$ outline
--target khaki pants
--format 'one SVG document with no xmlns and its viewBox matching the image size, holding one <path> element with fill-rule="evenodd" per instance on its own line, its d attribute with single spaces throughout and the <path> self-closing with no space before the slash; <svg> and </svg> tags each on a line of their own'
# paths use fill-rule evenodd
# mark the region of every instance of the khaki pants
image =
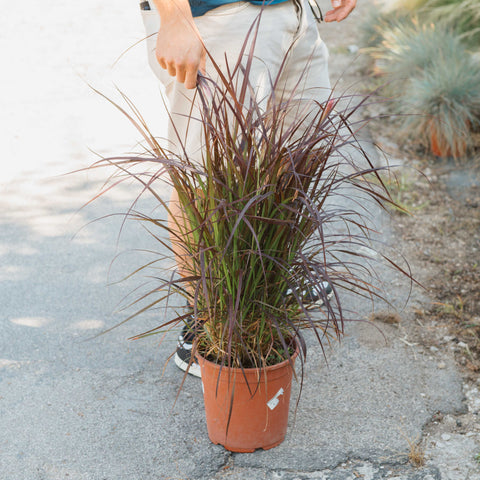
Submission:
<svg viewBox="0 0 480 480">
<path fill-rule="evenodd" d="M 283 3 L 264 7 L 255 46 L 255 55 L 249 80 L 255 91 L 259 101 L 268 97 L 271 92 L 272 81 L 276 79 L 286 56 L 287 61 L 280 74 L 276 89 L 288 98 L 292 95 L 303 100 L 312 99 L 321 102 L 325 101 L 330 94 L 330 85 L 328 72 L 328 51 L 318 32 L 316 21 L 306 0 L 289 0 Z M 202 144 L 200 116 L 199 112 L 195 107 L 195 90 L 187 90 L 159 66 L 155 56 L 156 36 L 160 26 L 160 18 L 151 1 L 151 10 L 142 10 L 147 37 L 146 41 L 150 66 L 164 86 L 175 129 L 170 124 L 168 136 L 170 147 L 175 151 L 181 145 L 186 146 L 186 151 L 191 157 L 199 158 Z M 208 51 L 224 71 L 227 60 L 230 68 L 236 64 L 249 29 L 257 17 L 262 7 L 245 2 L 237 2 L 216 8 L 194 19 Z M 206 73 L 214 77 L 215 71 L 207 58 Z"/>
</svg>

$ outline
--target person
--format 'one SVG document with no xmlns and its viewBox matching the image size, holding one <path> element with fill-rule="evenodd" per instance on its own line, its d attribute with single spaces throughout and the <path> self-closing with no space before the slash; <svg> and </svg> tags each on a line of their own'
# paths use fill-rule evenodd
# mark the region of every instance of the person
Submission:
<svg viewBox="0 0 480 480">
<path fill-rule="evenodd" d="M 271 88 L 270 79 L 280 77 L 277 86 L 287 96 L 298 90 L 298 80 L 302 79 L 301 91 L 302 99 L 310 94 L 316 101 L 322 102 L 327 100 L 331 92 L 328 70 L 328 50 L 320 35 L 317 24 L 318 18 L 307 0 L 147 0 L 140 3 L 146 32 L 146 40 L 150 67 L 163 85 L 168 103 L 171 121 L 169 126 L 168 139 L 172 149 L 182 145 L 182 151 L 193 157 L 201 154 L 201 126 L 199 121 L 190 121 L 191 118 L 199 118 L 196 94 L 198 74 L 215 76 L 215 70 L 211 64 L 212 57 L 222 70 L 236 63 L 250 28 L 262 10 L 262 15 L 258 27 L 254 58 L 249 78 L 259 98 L 266 98 Z M 200 377 L 200 370 L 196 362 L 190 362 L 192 334 L 185 327 L 180 336 L 175 362 L 180 368 Z M 332 8 L 324 16 L 325 22 L 341 22 L 355 9 L 356 0 L 331 0 Z M 175 219 L 182 218 L 182 211 L 174 188 L 169 205 L 169 228 L 178 233 L 178 223 Z M 179 275 L 184 278 L 189 276 L 184 257 L 172 238 Z"/>
</svg>

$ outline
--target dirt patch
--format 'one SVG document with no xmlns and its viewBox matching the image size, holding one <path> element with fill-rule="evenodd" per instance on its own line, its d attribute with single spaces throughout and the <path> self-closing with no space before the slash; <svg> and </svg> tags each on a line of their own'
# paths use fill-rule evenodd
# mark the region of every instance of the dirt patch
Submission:
<svg viewBox="0 0 480 480">
<path fill-rule="evenodd" d="M 392 170 L 392 174 L 385 178 L 393 198 L 401 209 L 392 209 L 392 223 L 398 242 L 397 246 L 408 261 L 416 279 L 425 287 L 430 303 L 415 311 L 408 326 L 402 317 L 402 328 L 408 329 L 408 336 L 425 345 L 454 355 L 465 378 L 473 382 L 480 381 L 480 133 L 474 133 L 473 140 L 476 147 L 470 158 L 456 163 L 451 159 L 439 159 L 398 135 L 399 124 L 392 113 L 392 103 L 373 98 L 364 114 L 373 119 L 369 125 L 372 138 L 385 152 L 390 164 L 402 166 Z M 340 93 L 346 86 L 359 93 L 372 92 L 378 85 L 378 79 L 372 78 L 370 61 L 367 55 L 357 55 L 357 47 L 360 37 L 359 26 L 368 12 L 368 6 L 358 5 L 348 24 L 325 27 L 322 35 L 331 47 L 331 79 Z M 374 319 L 386 323 L 384 318 Z M 404 208 L 409 214 L 401 213 Z"/>
<path fill-rule="evenodd" d="M 400 206 L 411 213 L 407 214 L 392 208 L 393 226 L 398 237 L 402 240 L 402 251 L 408 260 L 416 278 L 427 290 L 431 303 L 415 311 L 416 329 L 423 342 L 439 348 L 445 345 L 452 351 L 465 377 L 475 382 L 480 376 L 480 161 L 474 157 L 462 164 L 455 164 L 451 161 L 437 159 L 426 153 L 413 155 L 410 148 L 405 166 L 396 178 L 391 177 L 387 181 L 393 197 Z M 381 126 L 372 121 L 371 127 L 373 136 L 385 136 L 386 124 L 384 119 Z M 388 147 L 390 155 L 397 158 L 405 157 L 405 149 L 393 148 L 391 140 Z M 395 122 L 386 127 L 393 130 L 390 138 L 394 138 Z"/>
<path fill-rule="evenodd" d="M 391 165 L 401 165 L 385 178 L 394 201 L 402 208 L 391 208 L 392 222 L 397 248 L 409 262 L 415 279 L 424 286 L 426 299 L 419 308 L 411 306 L 407 315 L 402 314 L 401 318 L 377 317 L 371 319 L 385 335 L 372 335 L 373 328 L 366 325 L 368 332 L 359 331 L 359 341 L 367 342 L 373 349 L 386 347 L 385 337 L 398 338 L 399 334 L 437 362 L 438 368 L 446 368 L 447 358 L 454 358 L 463 378 L 468 410 L 452 415 L 444 415 L 439 412 L 424 429 L 424 445 L 428 445 L 428 455 L 433 458 L 446 460 L 453 450 L 462 457 L 465 465 L 469 441 L 473 443 L 470 450 L 478 452 L 474 440 L 480 432 L 478 417 L 480 410 L 479 390 L 480 380 L 480 133 L 475 133 L 472 138 L 476 148 L 468 159 L 456 163 L 451 159 L 439 159 L 411 142 L 408 138 L 398 137 L 399 123 L 392 114 L 392 105 L 380 99 L 368 106 L 365 116 L 372 118 L 369 127 L 372 138 L 386 154 Z M 359 26 L 369 7 L 359 4 L 347 31 L 345 24 L 327 28 L 322 36 L 331 47 L 331 76 L 338 93 L 351 86 L 358 93 L 370 92 L 378 86 L 378 79 L 372 78 L 371 64 L 367 56 L 354 54 L 359 36 Z M 467 460 L 477 469 L 473 456 Z M 451 459 L 451 465 L 457 464 L 457 460 Z"/>
</svg>

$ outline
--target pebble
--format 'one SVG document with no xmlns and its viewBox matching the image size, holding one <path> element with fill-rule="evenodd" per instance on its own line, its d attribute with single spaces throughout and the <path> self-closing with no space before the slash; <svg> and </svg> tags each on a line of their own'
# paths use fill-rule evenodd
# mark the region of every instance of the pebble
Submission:
<svg viewBox="0 0 480 480">
<path fill-rule="evenodd" d="M 468 345 L 467 344 L 463 342 L 460 342 L 456 345 L 460 348 L 462 348 L 467 349 L 468 347 Z"/>
<path fill-rule="evenodd" d="M 433 346 L 431 346 L 430 349 L 431 352 L 438 352 L 439 350 L 437 347 Z"/>
<path fill-rule="evenodd" d="M 357 45 L 353 44 L 348 46 L 348 50 L 350 54 L 354 54 L 358 52 L 359 51 L 359 47 Z"/>
<path fill-rule="evenodd" d="M 446 364 L 443 362 L 441 362 L 437 365 L 438 369 L 444 369 L 446 368 Z"/>
<path fill-rule="evenodd" d="M 451 435 L 449 434 L 444 433 L 444 434 L 441 435 L 442 440 L 447 441 L 451 439 Z"/>
</svg>

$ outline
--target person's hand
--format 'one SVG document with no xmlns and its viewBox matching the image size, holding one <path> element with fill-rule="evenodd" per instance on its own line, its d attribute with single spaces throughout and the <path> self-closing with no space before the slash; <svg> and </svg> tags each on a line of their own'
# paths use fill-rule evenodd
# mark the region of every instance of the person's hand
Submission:
<svg viewBox="0 0 480 480">
<path fill-rule="evenodd" d="M 194 23 L 187 18 L 175 18 L 162 22 L 157 36 L 156 53 L 156 57 L 160 67 L 164 69 L 179 82 L 184 84 L 187 89 L 192 89 L 196 87 L 198 71 L 205 73 L 206 53 L 204 46 L 199 33 Z"/>
<path fill-rule="evenodd" d="M 332 4 L 333 10 L 328 11 L 325 15 L 323 19 L 327 22 L 331 22 L 335 21 L 339 22 L 345 19 L 351 12 L 355 8 L 356 4 L 356 0 L 332 0 Z"/>
</svg>

